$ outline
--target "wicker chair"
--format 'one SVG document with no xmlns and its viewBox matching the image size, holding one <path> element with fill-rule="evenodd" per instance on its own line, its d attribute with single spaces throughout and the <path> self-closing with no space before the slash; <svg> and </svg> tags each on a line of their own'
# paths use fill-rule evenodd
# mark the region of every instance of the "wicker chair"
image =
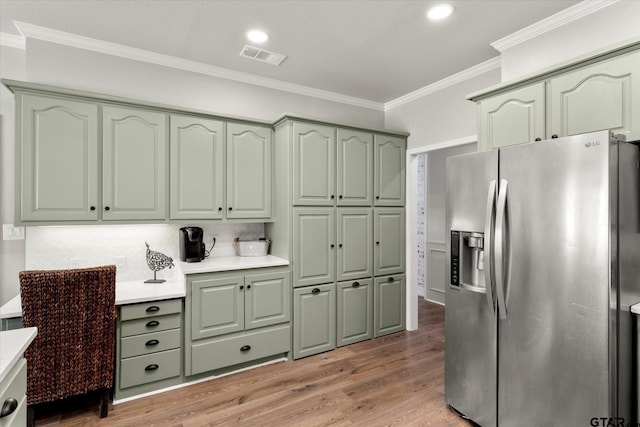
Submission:
<svg viewBox="0 0 640 427">
<path fill-rule="evenodd" d="M 29 427 L 34 425 L 34 405 L 98 390 L 102 390 L 101 417 L 107 417 L 111 389 L 113 385 L 114 371 L 115 324 L 115 287 L 116 267 L 112 265 L 82 269 L 37 271 L 24 271 L 19 273 L 24 327 L 38 327 L 37 337 L 24 354 L 27 361 L 27 420 Z"/>
</svg>

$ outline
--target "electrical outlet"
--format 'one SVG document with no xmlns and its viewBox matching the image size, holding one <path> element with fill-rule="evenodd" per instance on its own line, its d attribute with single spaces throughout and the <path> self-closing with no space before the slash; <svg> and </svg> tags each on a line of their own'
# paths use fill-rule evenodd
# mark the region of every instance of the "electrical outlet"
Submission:
<svg viewBox="0 0 640 427">
<path fill-rule="evenodd" d="M 25 227 L 14 227 L 13 224 L 3 224 L 3 240 L 21 240 L 25 239 Z"/>
<path fill-rule="evenodd" d="M 114 259 L 114 263 L 116 266 L 118 270 L 125 270 L 127 265 L 126 260 L 126 256 L 115 256 Z"/>
<path fill-rule="evenodd" d="M 82 259 L 80 258 L 70 258 L 69 260 L 71 269 L 72 268 L 81 268 Z"/>
</svg>

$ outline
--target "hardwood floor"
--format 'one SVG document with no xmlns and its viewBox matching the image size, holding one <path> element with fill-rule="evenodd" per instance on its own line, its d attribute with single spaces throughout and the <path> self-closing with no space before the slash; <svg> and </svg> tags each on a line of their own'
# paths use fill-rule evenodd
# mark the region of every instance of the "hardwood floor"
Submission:
<svg viewBox="0 0 640 427">
<path fill-rule="evenodd" d="M 283 362 L 246 371 L 167 392 L 111 406 L 108 418 L 99 419 L 98 397 L 55 404 L 36 411 L 36 426 L 179 426 L 183 427 L 240 425 L 255 426 L 471 426 L 447 408 L 444 402 L 444 307 L 419 299 L 419 328 L 415 331 L 398 333 L 340 348 L 332 351 L 291 362 Z"/>
</svg>

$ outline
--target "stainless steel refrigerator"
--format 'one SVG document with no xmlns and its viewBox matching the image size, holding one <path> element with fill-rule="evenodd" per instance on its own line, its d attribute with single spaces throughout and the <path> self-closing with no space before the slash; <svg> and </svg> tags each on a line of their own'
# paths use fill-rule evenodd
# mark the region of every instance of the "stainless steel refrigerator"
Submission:
<svg viewBox="0 0 640 427">
<path fill-rule="evenodd" d="M 638 398 L 632 393 L 632 317 L 629 306 L 640 301 L 640 193 L 639 148 L 603 131 L 448 158 L 447 162 L 446 243 L 447 259 L 445 373 L 445 400 L 453 410 L 483 426 L 555 426 L 619 425 L 619 417 L 629 424 Z M 602 424 L 605 417 L 616 424 Z"/>
</svg>

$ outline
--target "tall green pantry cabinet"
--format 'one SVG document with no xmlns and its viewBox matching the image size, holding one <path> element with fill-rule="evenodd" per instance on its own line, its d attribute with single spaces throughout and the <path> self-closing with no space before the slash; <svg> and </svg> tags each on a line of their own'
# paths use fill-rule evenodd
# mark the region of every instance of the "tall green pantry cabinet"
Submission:
<svg viewBox="0 0 640 427">
<path fill-rule="evenodd" d="M 405 281 L 404 276 L 405 226 L 404 222 L 406 133 L 383 130 L 375 130 L 290 116 L 286 116 L 275 123 L 275 157 L 274 165 L 275 211 L 274 222 L 265 224 L 266 234 L 271 238 L 271 254 L 290 260 L 293 280 L 293 358 L 299 358 L 333 349 L 340 346 L 403 330 L 405 326 Z"/>
</svg>

